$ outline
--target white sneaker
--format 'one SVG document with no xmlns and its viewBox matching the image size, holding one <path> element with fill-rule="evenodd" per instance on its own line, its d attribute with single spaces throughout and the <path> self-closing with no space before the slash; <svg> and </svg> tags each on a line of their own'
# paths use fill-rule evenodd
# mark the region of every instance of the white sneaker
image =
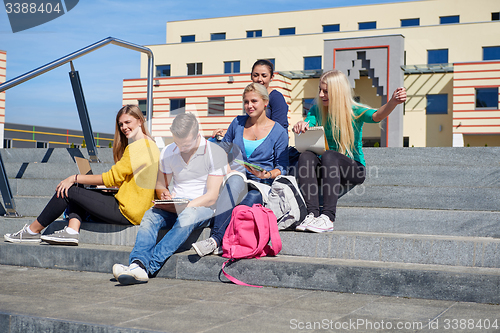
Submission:
<svg viewBox="0 0 500 333">
<path fill-rule="evenodd" d="M 113 276 L 114 276 L 116 280 L 118 280 L 118 276 L 124 272 L 125 271 L 129 269 L 129 267 L 121 264 L 114 264 L 113 267 Z"/>
<path fill-rule="evenodd" d="M 120 284 L 126 285 L 143 283 L 147 283 L 149 279 L 148 274 L 147 272 L 138 265 L 134 263 L 132 263 L 129 267 L 120 274 L 117 279 L 118 280 Z"/>
<path fill-rule="evenodd" d="M 297 225 L 295 231 L 305 231 L 307 226 L 312 222 L 313 222 L 315 218 L 313 213 L 309 213 L 304 219 L 298 226 Z"/>
<path fill-rule="evenodd" d="M 306 230 L 318 233 L 333 231 L 334 227 L 334 226 L 333 222 L 329 219 L 329 217 L 323 214 L 322 214 L 318 217 L 306 227 Z"/>
</svg>

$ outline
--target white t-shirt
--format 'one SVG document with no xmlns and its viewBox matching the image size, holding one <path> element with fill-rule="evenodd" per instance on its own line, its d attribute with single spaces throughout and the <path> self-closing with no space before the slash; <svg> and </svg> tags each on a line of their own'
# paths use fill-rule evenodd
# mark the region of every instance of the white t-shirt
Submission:
<svg viewBox="0 0 500 333">
<path fill-rule="evenodd" d="M 209 175 L 216 176 L 223 176 L 226 174 L 227 160 L 227 156 L 224 150 L 215 144 L 208 141 L 200 136 L 200 144 L 197 150 L 191 157 L 188 163 L 185 162 L 180 153 L 178 148 L 175 143 L 170 144 L 162 150 L 160 158 L 160 170 L 166 174 L 172 174 L 172 178 L 170 186 L 171 194 L 178 198 L 183 198 L 194 199 L 204 195 L 207 191 L 206 183 Z"/>
</svg>

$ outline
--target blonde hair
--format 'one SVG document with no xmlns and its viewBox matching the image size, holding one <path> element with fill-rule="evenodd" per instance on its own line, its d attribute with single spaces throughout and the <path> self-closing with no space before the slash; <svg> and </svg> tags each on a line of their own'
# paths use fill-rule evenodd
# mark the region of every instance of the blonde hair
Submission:
<svg viewBox="0 0 500 333">
<path fill-rule="evenodd" d="M 333 138 L 337 145 L 339 152 L 348 156 L 353 156 L 354 144 L 354 137 L 353 120 L 358 118 L 362 115 L 355 116 L 352 110 L 352 105 L 360 105 L 353 100 L 353 90 L 345 74 L 336 69 L 324 72 L 320 78 L 319 82 L 327 85 L 328 100 L 329 105 L 326 108 L 320 101 L 319 94 L 317 100 L 317 104 L 319 111 L 319 116 L 320 124 L 325 125 L 330 122 L 332 130 Z"/>
<path fill-rule="evenodd" d="M 245 95 L 245 94 L 249 92 L 254 92 L 258 94 L 263 100 L 268 102 L 269 100 L 269 95 L 267 90 L 264 86 L 259 83 L 254 82 L 246 86 L 242 95 L 243 99 Z"/>
<path fill-rule="evenodd" d="M 121 108 L 117 114 L 116 118 L 115 131 L 113 145 L 113 155 L 115 163 L 119 161 L 123 155 L 125 149 L 128 144 L 128 140 L 126 136 L 121 132 L 119 124 L 119 119 L 123 114 L 127 114 L 132 116 L 137 119 L 141 121 L 141 130 L 148 138 L 152 138 L 145 126 L 145 119 L 141 110 L 137 105 L 126 105 Z"/>
</svg>

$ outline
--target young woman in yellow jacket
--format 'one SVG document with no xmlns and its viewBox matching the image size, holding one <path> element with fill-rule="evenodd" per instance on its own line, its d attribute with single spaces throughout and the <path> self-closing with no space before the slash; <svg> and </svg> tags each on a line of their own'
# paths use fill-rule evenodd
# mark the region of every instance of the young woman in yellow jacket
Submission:
<svg viewBox="0 0 500 333">
<path fill-rule="evenodd" d="M 145 121 L 141 111 L 136 105 L 126 105 L 117 113 L 113 150 L 115 164 L 109 171 L 99 175 L 73 175 L 63 180 L 57 185 L 56 192 L 39 216 L 30 226 L 26 225 L 19 232 L 4 235 L 5 240 L 11 242 L 36 242 L 45 241 L 52 244 L 78 245 L 80 224 L 87 214 L 104 223 L 127 225 L 139 224 L 144 214 L 152 205 L 158 168 L 159 150 L 145 127 Z M 68 226 L 61 230 L 49 235 L 41 235 L 41 231 L 59 217 L 67 209 L 69 220 Z M 77 184 L 90 185 L 104 185 L 108 187 L 118 187 L 119 189 L 115 196 L 105 192 L 86 189 Z"/>
</svg>

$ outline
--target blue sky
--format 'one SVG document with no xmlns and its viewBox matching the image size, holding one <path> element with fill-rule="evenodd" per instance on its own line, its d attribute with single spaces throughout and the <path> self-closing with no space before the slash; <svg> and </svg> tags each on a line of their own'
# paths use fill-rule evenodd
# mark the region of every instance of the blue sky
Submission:
<svg viewBox="0 0 500 333">
<path fill-rule="evenodd" d="M 120 0 L 80 0 L 73 10 L 54 20 L 22 32 L 12 33 L 6 12 L 0 9 L 0 50 L 7 51 L 7 81 L 18 76 L 100 40 L 110 36 L 141 45 L 148 45 L 165 43 L 166 35 L 166 22 L 171 21 L 289 11 L 382 3 L 401 2 L 393 0 L 318 0 L 311 2 L 300 0 L 235 1 L 225 0 L 192 0 L 188 1 L 170 0 L 144 0 L 140 1 Z M 109 45 L 74 61 L 75 69 L 79 71 L 94 132 L 114 133 L 114 118 L 122 103 L 122 80 L 139 77 L 140 53 L 112 45 Z M 80 125 L 68 73 L 71 67 L 67 64 L 43 75 L 10 89 L 6 93 L 6 122 L 74 129 L 80 129 Z"/>
</svg>

